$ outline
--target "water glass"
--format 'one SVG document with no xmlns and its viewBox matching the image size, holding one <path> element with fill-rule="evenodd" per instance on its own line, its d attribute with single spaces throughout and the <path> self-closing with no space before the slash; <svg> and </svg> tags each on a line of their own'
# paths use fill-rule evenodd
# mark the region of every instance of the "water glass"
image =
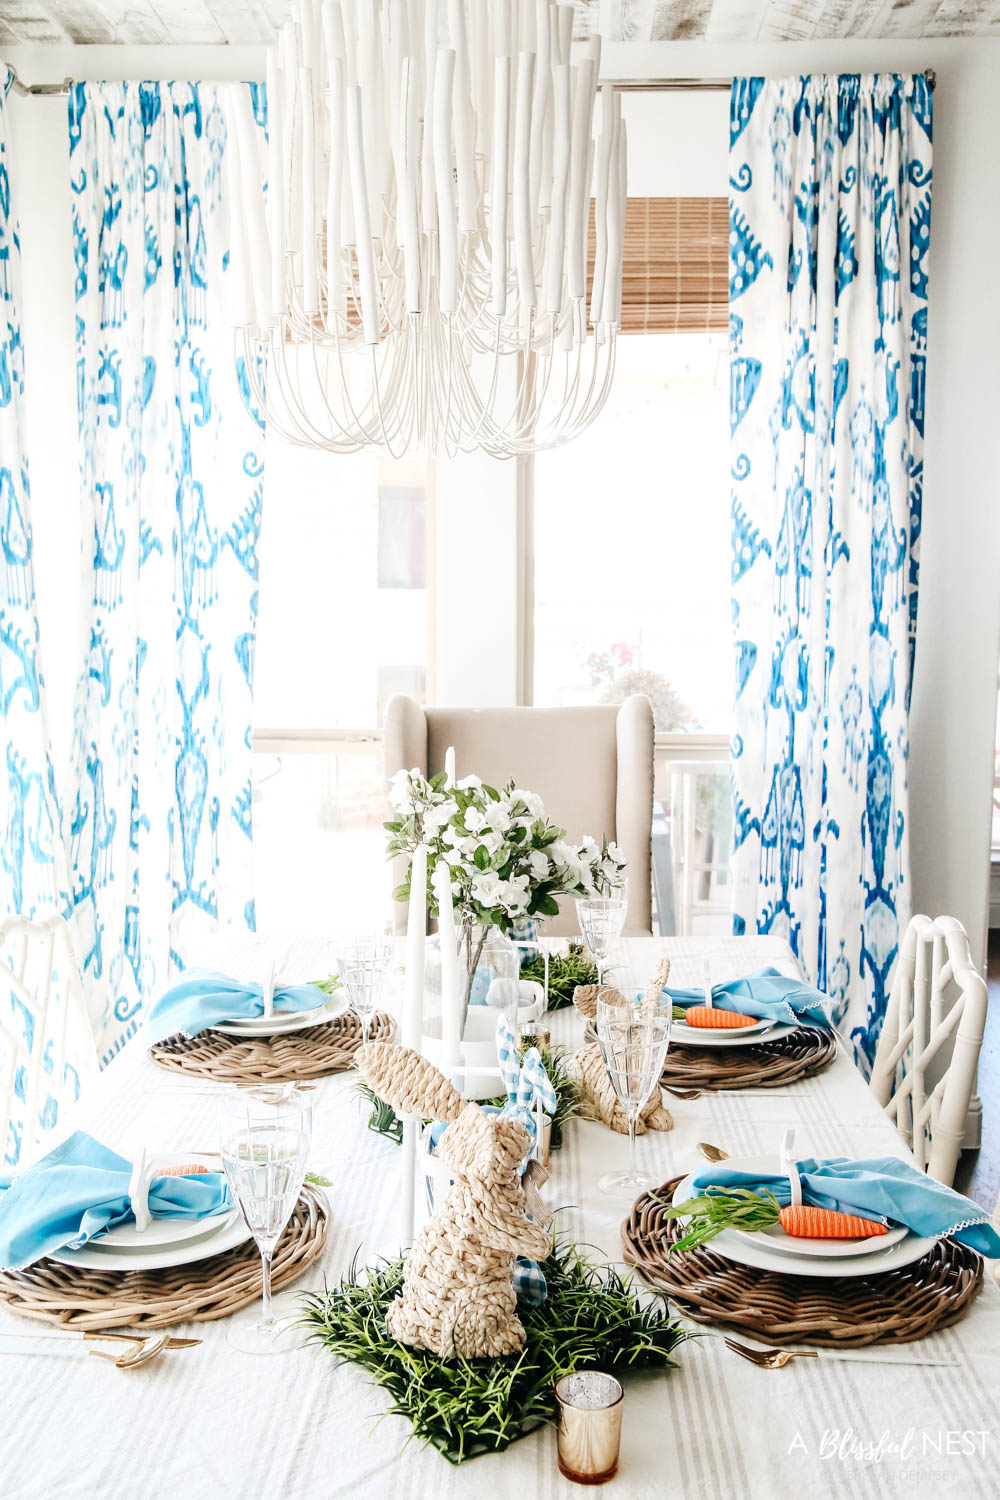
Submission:
<svg viewBox="0 0 1000 1500">
<path fill-rule="evenodd" d="M 596 1023 L 598 1043 L 617 1098 L 626 1114 L 629 1139 L 629 1166 L 627 1171 L 604 1174 L 597 1185 L 603 1192 L 634 1197 L 654 1184 L 653 1179 L 637 1172 L 635 1160 L 635 1133 L 639 1114 L 660 1078 L 669 1043 L 672 1008 L 665 996 L 652 1002 L 636 996 L 630 986 L 629 993 L 634 997 L 619 1005 L 598 998 Z"/>
<path fill-rule="evenodd" d="M 383 935 L 373 935 L 359 938 L 337 946 L 337 960 L 339 973 L 349 999 L 362 1024 L 363 1043 L 367 1043 L 371 1022 L 381 1000 L 386 978 L 393 962 L 394 949 L 392 940 Z"/>
<path fill-rule="evenodd" d="M 309 1095 L 289 1084 L 234 1091 L 222 1100 L 219 1113 L 221 1158 L 232 1196 L 256 1242 L 262 1260 L 262 1309 L 256 1326 L 249 1328 L 233 1325 L 228 1336 L 230 1343 L 248 1353 L 283 1353 L 276 1336 L 283 1330 L 271 1306 L 271 1269 L 274 1250 L 296 1204 L 304 1182 L 312 1128 L 312 1109 Z"/>
<path fill-rule="evenodd" d="M 628 907 L 628 881 L 623 879 L 621 886 L 616 888 L 607 896 L 579 898 L 576 902 L 577 913 L 581 931 L 588 948 L 596 963 L 598 971 L 598 983 L 602 984 L 609 953 L 620 937 L 624 926 Z"/>
</svg>

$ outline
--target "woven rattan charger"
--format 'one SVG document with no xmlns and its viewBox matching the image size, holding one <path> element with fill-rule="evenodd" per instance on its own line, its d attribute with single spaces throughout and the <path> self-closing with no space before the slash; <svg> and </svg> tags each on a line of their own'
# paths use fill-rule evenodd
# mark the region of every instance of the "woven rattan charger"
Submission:
<svg viewBox="0 0 1000 1500">
<path fill-rule="evenodd" d="M 220 1082 L 240 1084 L 299 1082 L 320 1078 L 350 1068 L 362 1040 L 361 1020 L 354 1011 L 349 1011 L 325 1023 L 284 1034 L 243 1039 L 209 1029 L 192 1038 L 176 1034 L 150 1047 L 150 1055 L 157 1064 L 170 1071 Z M 373 1018 L 369 1034 L 371 1040 L 390 1041 L 396 1025 L 390 1016 L 379 1011 Z"/>
<path fill-rule="evenodd" d="M 832 1279 L 767 1272 L 730 1261 L 707 1246 L 670 1254 L 667 1248 L 685 1232 L 682 1224 L 663 1213 L 682 1178 L 677 1177 L 638 1199 L 622 1228 L 623 1255 L 646 1283 L 669 1296 L 691 1320 L 734 1329 L 773 1344 L 805 1344 L 834 1348 L 914 1341 L 964 1318 L 983 1285 L 983 1260 L 975 1251 L 950 1239 L 940 1239 L 928 1253 L 908 1266 L 866 1277 Z"/>
<path fill-rule="evenodd" d="M 170 1268 L 113 1272 L 77 1268 L 44 1258 L 24 1270 L 0 1270 L 0 1300 L 14 1312 L 63 1327 L 85 1331 L 127 1327 L 148 1331 L 188 1321 L 206 1321 L 222 1318 L 259 1299 L 261 1292 L 261 1260 L 253 1238 L 240 1245 L 204 1260 Z M 306 1183 L 275 1251 L 272 1267 L 272 1287 L 276 1291 L 296 1280 L 323 1252 L 329 1228 L 331 1210 L 323 1192 Z"/>
<path fill-rule="evenodd" d="M 830 1065 L 836 1057 L 837 1041 L 834 1033 L 804 1026 L 773 1041 L 734 1047 L 700 1047 L 671 1042 L 660 1081 L 663 1088 L 679 1099 L 694 1099 L 702 1092 L 786 1086 L 814 1076 Z M 587 1041 L 596 1041 L 596 1029 L 591 1021 L 586 1030 Z"/>
</svg>

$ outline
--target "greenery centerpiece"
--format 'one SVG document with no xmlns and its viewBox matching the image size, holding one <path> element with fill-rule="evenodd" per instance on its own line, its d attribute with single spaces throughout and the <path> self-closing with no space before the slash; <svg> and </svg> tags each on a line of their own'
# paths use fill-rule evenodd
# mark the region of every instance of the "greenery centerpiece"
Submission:
<svg viewBox="0 0 1000 1500">
<path fill-rule="evenodd" d="M 555 1418 L 554 1381 L 572 1370 L 597 1367 L 620 1376 L 633 1371 L 674 1367 L 674 1350 L 692 1334 L 666 1311 L 666 1304 L 640 1297 L 629 1274 L 590 1263 L 578 1247 L 557 1245 L 544 1267 L 549 1296 L 540 1306 L 518 1306 L 527 1338 L 519 1353 L 498 1359 L 449 1359 L 395 1342 L 386 1331 L 386 1314 L 403 1286 L 404 1260 L 393 1260 L 359 1277 L 355 1265 L 338 1287 L 305 1298 L 303 1320 L 313 1339 L 340 1359 L 358 1364 L 391 1399 L 390 1411 L 408 1419 L 417 1438 L 455 1464 L 484 1453 L 500 1451 Z"/>
<path fill-rule="evenodd" d="M 616 844 L 585 837 L 578 846 L 566 842 L 566 831 L 548 821 L 540 796 L 510 783 L 500 791 L 471 774 L 451 784 L 444 772 L 427 779 L 415 769 L 395 774 L 388 793 L 394 816 L 384 824 L 389 835 L 387 850 L 390 855 L 411 854 L 422 843 L 428 850 L 427 904 L 431 916 L 438 915 L 432 875 L 441 860 L 448 866 L 459 931 L 460 952 L 465 975 L 464 1009 L 468 1006 L 474 975 L 491 929 L 507 935 L 519 920 L 557 915 L 559 895 L 579 897 L 607 894 L 621 879 L 626 862 Z M 395 900 L 408 901 L 410 894 L 410 872 L 393 893 Z"/>
</svg>

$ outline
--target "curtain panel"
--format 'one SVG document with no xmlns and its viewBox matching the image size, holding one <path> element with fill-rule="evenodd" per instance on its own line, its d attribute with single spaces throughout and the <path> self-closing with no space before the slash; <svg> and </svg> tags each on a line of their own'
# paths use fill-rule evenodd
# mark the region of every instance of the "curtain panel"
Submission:
<svg viewBox="0 0 1000 1500">
<path fill-rule="evenodd" d="M 4 731 L 4 757 L 0 780 L 0 917 L 14 913 L 32 918 L 52 909 L 65 910 L 65 865 L 47 719 L 35 591 L 28 459 L 24 443 L 25 360 L 21 324 L 21 242 L 16 212 L 7 107 L 10 73 L 0 62 L 0 716 Z"/>
<path fill-rule="evenodd" d="M 225 300 L 229 229 L 225 190 L 225 94 L 232 86 L 131 82 L 74 85 L 68 105 L 76 275 L 78 397 L 84 524 L 84 651 L 75 706 L 73 782 L 66 812 L 75 936 L 102 1063 L 136 1030 L 143 999 L 167 980 L 218 926 L 254 927 L 251 881 L 251 709 L 264 432 L 246 415 L 234 374 L 232 332 L 213 320 Z M 251 88 L 256 124 L 263 127 L 263 91 Z"/>
<path fill-rule="evenodd" d="M 736 930 L 785 935 L 813 981 L 833 995 L 863 1066 L 874 1055 L 901 933 L 910 914 L 907 724 L 915 638 L 922 489 L 928 255 L 931 205 L 932 97 L 925 77 L 876 76 L 735 79 L 730 100 L 730 267 L 732 574 L 736 659 L 734 732 L 732 745 L 734 922 Z"/>
</svg>

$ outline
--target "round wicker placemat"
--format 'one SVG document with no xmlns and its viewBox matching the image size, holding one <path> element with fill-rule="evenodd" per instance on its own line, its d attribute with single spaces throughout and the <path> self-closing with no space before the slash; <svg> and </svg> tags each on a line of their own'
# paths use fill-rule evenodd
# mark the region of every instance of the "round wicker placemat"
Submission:
<svg viewBox="0 0 1000 1500">
<path fill-rule="evenodd" d="M 813 1076 L 829 1066 L 837 1055 L 836 1034 L 811 1027 L 801 1027 L 775 1041 L 736 1047 L 700 1047 L 671 1042 L 660 1081 L 663 1088 L 679 1099 L 692 1099 L 707 1091 L 785 1086 Z M 586 1028 L 587 1041 L 596 1041 L 596 1028 L 591 1021 Z"/>
<path fill-rule="evenodd" d="M 677 1177 L 656 1190 L 657 1204 L 648 1193 L 640 1196 L 622 1227 L 624 1256 L 646 1283 L 669 1296 L 695 1322 L 722 1325 L 776 1344 L 806 1344 L 835 1348 L 914 1341 L 962 1319 L 983 1285 L 983 1260 L 976 1252 L 950 1239 L 939 1240 L 925 1256 L 906 1267 L 865 1277 L 831 1279 L 793 1275 L 785 1277 L 732 1262 L 706 1246 L 669 1255 L 667 1247 L 683 1234 L 683 1225 L 662 1215 L 682 1177 Z"/>
<path fill-rule="evenodd" d="M 187 1321 L 206 1321 L 221 1318 L 257 1300 L 261 1294 L 261 1260 L 253 1239 L 208 1259 L 173 1268 L 118 1272 L 78 1269 L 46 1258 L 23 1270 L 0 1270 L 0 1299 L 13 1313 L 82 1331 L 126 1327 L 150 1331 Z M 306 1184 L 277 1246 L 272 1265 L 272 1286 L 275 1291 L 297 1279 L 323 1252 L 330 1223 L 330 1205 L 320 1189 Z"/>
<path fill-rule="evenodd" d="M 149 1047 L 150 1055 L 157 1064 L 169 1070 L 221 1082 L 241 1084 L 248 1083 L 298 1082 L 319 1078 L 349 1068 L 362 1040 L 361 1020 L 352 1010 L 321 1025 L 281 1035 L 242 1039 L 209 1029 L 192 1038 L 177 1034 Z M 379 1011 L 373 1019 L 369 1034 L 372 1040 L 390 1041 L 396 1025 L 390 1016 Z"/>
</svg>

